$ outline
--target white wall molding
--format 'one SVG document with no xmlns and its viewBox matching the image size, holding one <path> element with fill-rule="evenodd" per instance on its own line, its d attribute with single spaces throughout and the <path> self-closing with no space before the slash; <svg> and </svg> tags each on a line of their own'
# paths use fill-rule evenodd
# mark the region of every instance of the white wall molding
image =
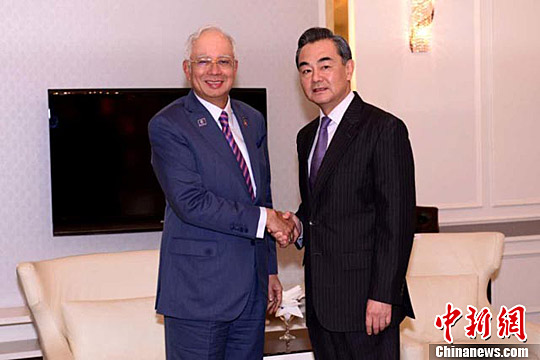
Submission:
<svg viewBox="0 0 540 360">
<path fill-rule="evenodd" d="M 524 198 L 522 199 L 506 200 L 502 200 L 494 201 L 492 204 L 493 207 L 511 207 L 515 206 L 532 205 L 540 205 L 540 198 Z"/>
<path fill-rule="evenodd" d="M 538 171 L 528 170 L 522 166 L 517 173 L 503 166 L 520 160 L 520 154 L 530 154 L 538 149 L 530 138 L 522 142 L 518 141 L 520 129 L 506 134 L 509 122 L 516 122 L 516 129 L 523 128 L 527 121 L 535 112 L 534 108 L 539 97 L 527 98 L 528 93 L 537 93 L 535 85 L 521 83 L 524 78 L 529 78 L 533 82 L 539 78 L 532 70 L 526 71 L 532 66 L 522 60 L 526 58 L 537 57 L 535 49 L 538 45 L 537 26 L 530 27 L 535 21 L 532 14 L 538 12 L 538 4 L 531 0 L 520 3 L 520 7 L 512 7 L 512 13 L 507 14 L 506 10 L 510 5 L 507 1 L 483 0 L 484 42 L 484 70 L 486 87 L 484 104 L 487 116 L 489 143 L 489 205 L 493 208 L 518 208 L 523 206 L 540 205 L 539 192 L 535 190 L 534 181 L 538 175 Z M 500 101 L 505 100 L 514 103 L 525 96 L 527 100 L 523 104 L 519 112 L 508 113 L 501 109 Z M 518 40 L 530 36 L 526 44 Z M 508 81 L 507 73 L 512 74 L 513 81 Z M 528 157 L 525 161 L 530 162 L 533 157 Z M 519 88 L 518 93 L 510 92 Z M 525 191 L 519 191 L 520 187 L 524 187 Z M 536 165 L 531 163 L 531 170 Z M 509 140 L 510 147 L 505 140 Z M 508 88 L 513 90 L 500 90 Z M 526 28 L 523 24 L 529 24 Z"/>
<path fill-rule="evenodd" d="M 532 314 L 536 314 L 540 313 L 540 306 L 528 306 L 530 307 L 526 307 L 526 314 L 528 315 Z"/>
<path fill-rule="evenodd" d="M 482 3 L 482 60 L 483 70 L 482 70 L 484 89 L 483 90 L 483 103 L 486 139 L 487 162 L 486 166 L 488 170 L 487 184 L 488 190 L 488 202 L 491 207 L 494 196 L 494 172 L 493 168 L 494 160 L 494 136 L 493 115 L 494 111 L 493 106 L 493 74 L 494 70 L 493 61 L 493 0 L 487 0 Z"/>
<path fill-rule="evenodd" d="M 535 235 L 521 236 L 516 236 L 506 237 L 505 239 L 505 243 L 511 243 L 509 244 L 518 243 L 539 242 L 540 242 L 540 234 Z M 539 228 L 539 233 L 540 233 L 540 229 Z"/>
<path fill-rule="evenodd" d="M 482 21 L 481 0 L 475 0 L 472 4 L 474 36 L 474 83 L 473 87 L 474 99 L 474 116 L 472 120 L 474 121 L 475 165 L 475 192 L 474 199 L 470 201 L 453 203 L 437 203 L 436 206 L 441 210 L 456 210 L 479 209 L 484 207 L 484 191 L 483 146 L 484 142 L 483 131 L 483 127 L 482 92 L 483 88 L 482 81 Z"/>
<path fill-rule="evenodd" d="M 501 266 L 493 283 L 493 303 L 497 308 L 503 305 L 510 307 L 519 304 L 525 305 L 527 310 L 527 314 L 537 316 L 540 312 L 540 303 L 539 299 L 540 289 L 540 274 L 537 270 L 540 263 L 540 228 L 539 234 L 520 236 L 507 237 L 505 241 Z"/>
<path fill-rule="evenodd" d="M 454 203 L 440 204 L 434 205 L 440 210 L 450 210 L 469 209 L 473 209 L 482 208 L 483 206 L 481 202 L 477 200 L 469 203 Z"/>
<path fill-rule="evenodd" d="M 540 213 L 527 216 L 490 216 L 480 217 L 462 218 L 446 220 L 440 220 L 438 224 L 442 226 L 453 225 L 473 225 L 480 224 L 503 223 L 523 221 L 529 221 L 540 220 Z"/>
<path fill-rule="evenodd" d="M 484 142 L 483 129 L 482 92 L 483 87 L 482 84 L 482 17 L 481 4 L 480 0 L 474 0 L 474 41 L 475 45 L 474 50 L 474 87 L 475 127 L 476 157 L 476 201 L 468 208 L 478 208 L 483 207 L 484 193 L 483 185 L 484 181 L 483 160 L 483 146 Z"/>
<path fill-rule="evenodd" d="M 539 230 L 539 234 L 524 236 L 511 236 L 505 238 L 505 244 L 503 254 L 503 261 L 506 259 L 526 258 L 535 257 L 540 257 L 540 228 Z"/>
<path fill-rule="evenodd" d="M 540 255 L 540 249 L 538 250 L 517 251 L 510 251 L 506 252 L 503 254 L 503 258 L 520 258 L 539 257 Z"/>
</svg>

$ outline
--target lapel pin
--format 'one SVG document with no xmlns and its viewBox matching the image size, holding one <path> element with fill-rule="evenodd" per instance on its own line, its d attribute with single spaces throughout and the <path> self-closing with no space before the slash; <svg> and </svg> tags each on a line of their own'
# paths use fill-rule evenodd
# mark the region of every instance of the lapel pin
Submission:
<svg viewBox="0 0 540 360">
<path fill-rule="evenodd" d="M 242 122 L 245 128 L 246 127 L 248 126 L 247 118 L 246 117 L 242 117 Z"/>
<path fill-rule="evenodd" d="M 205 119 L 204 117 L 197 120 L 197 122 L 199 127 L 202 127 L 207 125 L 206 117 Z"/>
</svg>

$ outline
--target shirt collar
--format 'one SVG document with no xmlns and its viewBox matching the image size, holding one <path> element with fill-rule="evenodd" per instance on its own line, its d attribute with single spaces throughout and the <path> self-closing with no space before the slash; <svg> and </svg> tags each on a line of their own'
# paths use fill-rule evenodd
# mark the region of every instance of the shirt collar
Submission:
<svg viewBox="0 0 540 360">
<path fill-rule="evenodd" d="M 231 106 L 230 97 L 228 97 L 227 103 L 224 109 L 221 109 L 221 108 L 205 100 L 200 97 L 194 92 L 194 93 L 196 97 L 201 103 L 210 113 L 213 118 L 217 121 L 221 115 L 222 111 L 224 110 L 227 112 L 229 119 L 230 119 L 232 115 L 232 111 Z"/>
<path fill-rule="evenodd" d="M 339 124 L 343 117 L 351 102 L 353 101 L 354 97 L 354 93 L 351 91 L 331 112 L 327 115 L 324 114 L 322 110 L 320 110 L 320 118 L 327 116 L 334 122 L 339 125 Z"/>
</svg>

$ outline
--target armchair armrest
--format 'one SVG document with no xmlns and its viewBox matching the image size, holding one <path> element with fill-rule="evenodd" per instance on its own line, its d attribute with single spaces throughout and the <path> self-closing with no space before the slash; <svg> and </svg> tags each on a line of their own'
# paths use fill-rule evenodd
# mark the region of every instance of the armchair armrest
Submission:
<svg viewBox="0 0 540 360">
<path fill-rule="evenodd" d="M 429 360 L 429 344 L 418 341 L 407 335 L 400 333 L 400 358 L 403 360 Z"/>
<path fill-rule="evenodd" d="M 527 344 L 540 344 L 540 324 L 531 322 L 526 322 L 526 327 L 525 327 L 527 334 Z"/>
<path fill-rule="evenodd" d="M 527 342 L 527 344 L 531 345 L 532 344 L 539 344 L 535 347 L 529 348 L 531 349 L 533 354 L 528 355 L 532 358 L 540 359 L 540 324 L 536 323 L 528 322 L 526 322 Z"/>
<path fill-rule="evenodd" d="M 73 356 L 70 350 L 67 340 L 61 333 L 57 327 L 53 318 L 51 311 L 43 301 L 43 295 L 39 280 L 33 263 L 22 263 L 17 266 L 17 273 L 20 281 L 29 307 L 32 315 L 33 323 L 37 330 L 41 348 L 45 358 L 52 359 L 57 359 L 72 360 Z"/>
</svg>

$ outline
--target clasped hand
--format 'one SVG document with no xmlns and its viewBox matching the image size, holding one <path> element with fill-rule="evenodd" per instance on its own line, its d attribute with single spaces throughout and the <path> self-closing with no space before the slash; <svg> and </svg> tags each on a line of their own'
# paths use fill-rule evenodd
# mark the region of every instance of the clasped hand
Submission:
<svg viewBox="0 0 540 360">
<path fill-rule="evenodd" d="M 284 248 L 297 240 L 301 232 L 301 227 L 299 219 L 291 212 L 285 212 L 285 213 L 271 209 L 267 209 L 267 222 L 266 224 L 267 230 L 277 241 L 280 247 Z"/>
</svg>

